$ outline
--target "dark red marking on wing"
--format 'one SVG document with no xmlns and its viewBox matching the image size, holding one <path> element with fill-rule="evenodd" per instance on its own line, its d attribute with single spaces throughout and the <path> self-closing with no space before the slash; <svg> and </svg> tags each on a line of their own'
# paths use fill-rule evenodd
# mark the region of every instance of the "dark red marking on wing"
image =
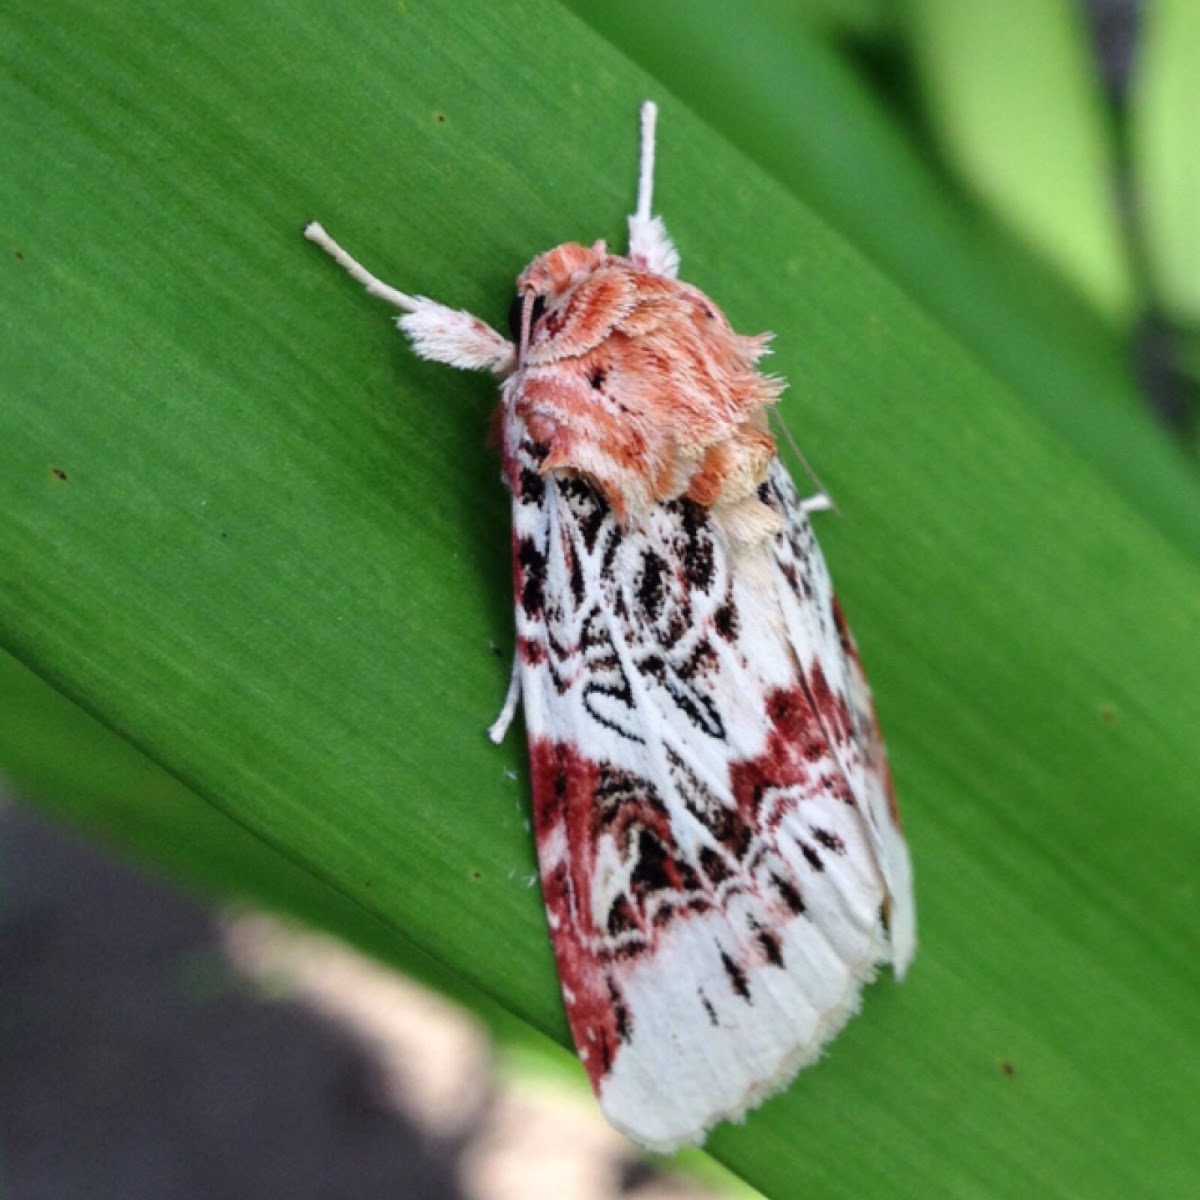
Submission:
<svg viewBox="0 0 1200 1200">
<path fill-rule="evenodd" d="M 591 949 L 597 934 L 588 905 L 594 861 L 596 798 L 600 767 L 570 744 L 532 738 L 529 745 L 535 834 L 543 865 L 542 885 L 570 1028 L 594 1088 L 607 1073 L 621 1041 L 621 1027 L 629 1028 L 628 1014 L 613 1003 L 612 983 Z M 548 842 L 560 831 L 567 831 L 569 850 L 551 865 L 548 861 Z"/>
<path fill-rule="evenodd" d="M 770 724 L 765 751 L 754 758 L 731 764 L 730 777 L 734 797 L 743 820 L 753 829 L 761 828 L 762 815 L 759 810 L 768 791 L 795 786 L 815 795 L 818 789 L 813 778 L 814 765 L 829 756 L 830 750 L 827 731 L 831 723 L 845 722 L 844 708 L 830 692 L 818 665 L 810 677 L 808 685 L 776 690 L 767 697 L 766 712 Z M 841 773 L 829 781 L 846 802 L 853 803 L 853 798 Z M 825 708 L 814 708 L 813 699 L 825 704 Z"/>
<path fill-rule="evenodd" d="M 547 661 L 547 652 L 545 647 L 542 643 L 527 637 L 520 637 L 517 644 L 517 652 L 522 662 L 528 666 L 539 666 Z"/>
<path fill-rule="evenodd" d="M 862 741 L 867 750 L 869 767 L 876 772 L 883 784 L 890 817 L 897 829 L 903 829 L 895 794 L 891 767 L 884 750 L 882 736 L 873 704 L 868 701 L 862 719 L 868 724 Z M 832 613 L 842 650 L 846 657 L 851 675 L 856 679 L 859 690 L 864 694 L 868 693 L 865 675 L 857 647 L 848 625 L 838 597 L 834 594 L 832 602 Z"/>
</svg>

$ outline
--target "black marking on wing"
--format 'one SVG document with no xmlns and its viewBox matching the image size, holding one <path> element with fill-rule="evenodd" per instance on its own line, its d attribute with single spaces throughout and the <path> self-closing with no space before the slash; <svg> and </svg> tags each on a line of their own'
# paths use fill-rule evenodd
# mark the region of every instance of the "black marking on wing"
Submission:
<svg viewBox="0 0 1200 1200">
<path fill-rule="evenodd" d="M 728 642 L 732 643 L 736 641 L 739 630 L 739 621 L 736 606 L 731 596 L 714 614 L 713 625 L 719 635 Z"/>
<path fill-rule="evenodd" d="M 754 843 L 756 833 L 736 806 L 723 803 L 700 778 L 684 758 L 672 748 L 667 748 L 672 784 L 692 817 L 706 828 L 732 859 L 743 860 L 749 853 Z M 733 875 L 727 859 L 709 847 L 704 847 L 699 854 L 700 867 L 714 885 Z"/>
<path fill-rule="evenodd" d="M 639 925 L 631 903 L 628 897 L 622 894 L 617 897 L 610 907 L 606 923 L 607 933 L 615 938 L 624 933 L 633 932 L 639 930 Z"/>
<path fill-rule="evenodd" d="M 821 858 L 817 851 L 807 844 L 802 842 L 798 842 L 799 848 L 802 854 L 812 869 L 817 872 L 823 872 L 825 868 Z"/>
<path fill-rule="evenodd" d="M 751 998 L 748 980 L 745 972 L 728 953 L 722 950 L 721 956 L 722 965 L 736 994 L 749 1002 Z"/>
<path fill-rule="evenodd" d="M 517 557 L 522 573 L 522 586 L 520 602 L 527 617 L 533 618 L 544 611 L 547 561 L 544 553 L 531 538 L 525 537 L 519 541 Z"/>
<path fill-rule="evenodd" d="M 651 622 L 656 621 L 661 614 L 666 600 L 666 582 L 669 576 L 668 564 L 655 550 L 648 549 L 643 552 L 641 559 L 641 572 L 637 587 L 638 600 L 647 619 Z"/>
<path fill-rule="evenodd" d="M 590 681 L 583 686 L 583 703 L 590 716 L 599 723 L 627 740 L 639 744 L 644 744 L 645 738 L 631 729 L 619 723 L 599 706 L 602 698 L 619 701 L 621 706 L 627 713 L 632 714 L 634 708 L 632 691 L 627 680 L 622 674 L 620 682 L 615 684 Z"/>
<path fill-rule="evenodd" d="M 543 503 L 545 495 L 545 484 L 539 472 L 527 465 L 522 465 L 519 475 L 518 495 L 522 504 L 539 506 Z"/>
<path fill-rule="evenodd" d="M 723 721 L 715 704 L 711 699 L 698 693 L 675 677 L 668 677 L 665 681 L 666 690 L 680 711 L 685 714 L 694 726 L 713 739 L 723 741 L 726 735 Z"/>
<path fill-rule="evenodd" d="M 577 607 L 582 607 L 586 598 L 586 591 L 583 567 L 578 556 L 575 552 L 573 545 L 568 544 L 567 551 L 569 558 L 569 582 L 572 599 Z"/>
<path fill-rule="evenodd" d="M 622 994 L 616 985 L 614 980 L 610 977 L 607 982 L 614 1020 L 618 1037 L 621 1042 L 626 1043 L 631 1039 L 633 1031 L 633 1023 L 629 1009 Z"/>
<path fill-rule="evenodd" d="M 636 865 L 630 877 L 631 882 L 640 892 L 651 893 L 670 889 L 672 882 L 667 871 L 668 856 L 661 842 L 649 830 L 643 829 L 639 831 L 636 854 Z"/>
<path fill-rule="evenodd" d="M 733 873 L 730 867 L 722 856 L 709 847 L 704 847 L 700 852 L 700 866 L 705 876 L 712 885 L 716 886 L 730 878 Z"/>
<path fill-rule="evenodd" d="M 771 965 L 782 968 L 784 964 L 781 939 L 775 932 L 753 921 L 755 939 L 765 958 Z"/>
<path fill-rule="evenodd" d="M 555 476 L 555 483 L 567 509 L 572 515 L 587 553 L 593 553 L 598 535 L 610 514 L 609 506 L 600 493 L 586 480 L 571 476 Z"/>
<path fill-rule="evenodd" d="M 606 576 L 611 575 L 618 551 L 621 545 L 622 535 L 620 529 L 614 524 L 609 531 L 604 548 L 601 564 L 601 573 Z"/>
<path fill-rule="evenodd" d="M 835 833 L 815 827 L 811 831 L 815 840 L 828 850 L 835 854 L 842 855 L 846 854 L 846 847 L 841 837 Z"/>
<path fill-rule="evenodd" d="M 771 875 L 771 881 L 784 903 L 795 916 L 803 915 L 806 911 L 806 907 L 799 889 L 793 882 L 777 874 Z"/>
<path fill-rule="evenodd" d="M 713 581 L 715 573 L 715 556 L 712 535 L 706 510 L 692 501 L 682 500 L 677 503 L 684 539 L 681 549 L 681 557 L 687 584 L 698 591 L 707 591 Z"/>
</svg>

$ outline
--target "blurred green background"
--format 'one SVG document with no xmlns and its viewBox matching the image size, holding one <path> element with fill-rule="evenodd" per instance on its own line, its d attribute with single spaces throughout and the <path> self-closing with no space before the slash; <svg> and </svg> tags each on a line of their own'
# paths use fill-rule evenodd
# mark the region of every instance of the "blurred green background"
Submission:
<svg viewBox="0 0 1200 1200">
<path fill-rule="evenodd" d="M 540 3 L 152 4 L 12 1 L 0 14 L 0 275 L 0 770 L 29 801 L 194 886 L 303 917 L 466 1001 L 508 1033 L 525 1025 L 569 1043 L 536 888 L 520 731 L 497 750 L 482 735 L 503 697 L 512 642 L 505 501 L 485 438 L 493 387 L 413 359 L 383 311 L 299 237 L 313 216 L 388 281 L 502 322 L 517 270 L 555 242 L 604 236 L 620 246 L 634 187 L 638 103 L 651 96 L 661 107 L 658 206 L 682 251 L 684 276 L 714 295 L 739 330 L 772 329 L 786 421 L 840 505 L 818 530 L 871 673 L 915 860 L 923 946 L 904 987 L 882 980 L 824 1062 L 742 1127 L 719 1130 L 710 1152 L 766 1196 L 1182 1196 L 1198 1190 L 1196 864 L 1200 856 L 1200 498 L 1195 467 L 1200 165 L 1194 118 L 1200 18 L 1183 0 L 1146 5 L 863 0 Z"/>
</svg>

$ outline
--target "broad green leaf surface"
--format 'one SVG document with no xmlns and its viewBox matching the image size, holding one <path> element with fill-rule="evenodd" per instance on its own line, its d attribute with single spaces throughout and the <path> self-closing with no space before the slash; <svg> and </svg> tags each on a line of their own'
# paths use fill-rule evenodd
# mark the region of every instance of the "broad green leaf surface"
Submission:
<svg viewBox="0 0 1200 1200">
<path fill-rule="evenodd" d="M 1200 324 L 1200 146 L 1195 132 L 1200 124 L 1200 94 L 1196 86 L 1196 66 L 1200 52 L 1200 8 L 1186 0 L 1159 0 L 1146 11 L 1145 33 L 1130 94 L 1132 156 L 1136 167 L 1143 245 L 1157 301 L 1174 320 L 1193 327 Z"/>
<path fill-rule="evenodd" d="M 0 15 L 0 102 L 9 119 L 0 151 L 0 389 L 0 645 L 183 785 L 160 811 L 159 844 L 206 826 L 214 857 L 241 838 L 255 845 L 226 865 L 230 891 L 278 867 L 280 900 L 345 931 L 359 911 L 379 954 L 423 957 L 565 1043 L 566 1030 L 536 888 L 519 735 L 497 751 L 482 735 L 504 692 L 511 644 L 506 506 L 483 435 L 495 397 L 489 382 L 414 361 L 382 310 L 298 236 L 314 215 L 390 282 L 502 320 L 514 274 L 534 252 L 567 238 L 621 237 L 633 190 L 637 104 L 650 92 L 662 101 L 659 208 L 669 220 L 690 278 L 716 296 L 738 328 L 777 330 L 775 367 L 792 381 L 783 411 L 845 513 L 819 530 L 873 677 L 917 865 L 923 948 L 904 987 L 882 980 L 825 1062 L 741 1128 L 719 1131 L 712 1151 L 769 1196 L 1180 1196 L 1196 1190 L 1194 1066 L 1200 1047 L 1194 926 L 1200 762 L 1200 567 L 1037 414 L 1020 390 L 989 373 L 947 330 L 802 203 L 587 27 L 555 4 L 259 5 L 35 5 L 25 0 Z M 143 816 L 98 787 L 86 823 L 136 845 Z"/>
<path fill-rule="evenodd" d="M 1076 285 L 1100 311 L 1115 320 L 1128 320 L 1134 306 L 1133 288 L 1118 225 L 1111 137 L 1081 6 L 1062 0 L 1010 0 L 1005 5 L 965 4 L 951 0 L 906 0 L 907 27 L 927 112 L 951 168 L 1022 237 Z"/>
<path fill-rule="evenodd" d="M 813 28 L 835 36 L 863 38 L 878 38 L 891 29 L 896 19 L 895 8 L 885 0 L 798 0 L 754 0 L 766 5 L 785 19 L 801 16 Z M 752 21 L 756 14 L 752 7 L 745 15 Z"/>
</svg>

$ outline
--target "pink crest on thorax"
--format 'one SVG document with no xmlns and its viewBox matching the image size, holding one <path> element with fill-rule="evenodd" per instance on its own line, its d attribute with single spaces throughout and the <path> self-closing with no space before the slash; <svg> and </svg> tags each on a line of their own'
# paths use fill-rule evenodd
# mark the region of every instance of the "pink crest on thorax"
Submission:
<svg viewBox="0 0 1200 1200">
<path fill-rule="evenodd" d="M 715 304 L 697 288 L 640 267 L 628 258 L 607 254 L 602 241 L 589 248 L 568 242 L 535 259 L 517 280 L 533 319 L 515 371 L 504 387 L 504 414 L 513 413 L 532 439 L 547 448 L 540 470 L 577 473 L 594 483 L 622 522 L 642 516 L 652 505 L 684 496 L 706 506 L 751 503 L 775 453 L 775 441 L 766 430 L 766 409 L 778 399 L 783 383 L 755 369 L 769 338 L 738 336 Z"/>
</svg>

